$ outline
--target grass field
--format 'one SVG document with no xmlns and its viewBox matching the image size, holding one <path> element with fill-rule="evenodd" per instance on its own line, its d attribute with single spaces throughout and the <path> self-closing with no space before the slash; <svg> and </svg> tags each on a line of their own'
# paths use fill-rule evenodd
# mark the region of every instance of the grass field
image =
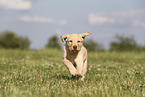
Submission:
<svg viewBox="0 0 145 97">
<path fill-rule="evenodd" d="M 49 49 L 49 50 L 30 51 L 10 50 L 0 50 L 0 96 L 3 97 L 141 97 L 145 96 L 145 52 L 89 52 L 88 55 L 88 72 L 87 70 L 85 81 L 83 82 L 79 80 L 73 80 L 69 72 L 66 68 L 62 63 L 62 57 L 63 51 Z"/>
</svg>

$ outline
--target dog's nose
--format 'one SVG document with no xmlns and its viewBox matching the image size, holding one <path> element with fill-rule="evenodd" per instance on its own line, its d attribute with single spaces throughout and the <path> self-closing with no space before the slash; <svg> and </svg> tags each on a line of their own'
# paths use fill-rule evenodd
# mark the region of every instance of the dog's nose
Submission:
<svg viewBox="0 0 145 97">
<path fill-rule="evenodd" d="M 77 49 L 77 46 L 75 45 L 72 47 L 75 49 Z"/>
</svg>

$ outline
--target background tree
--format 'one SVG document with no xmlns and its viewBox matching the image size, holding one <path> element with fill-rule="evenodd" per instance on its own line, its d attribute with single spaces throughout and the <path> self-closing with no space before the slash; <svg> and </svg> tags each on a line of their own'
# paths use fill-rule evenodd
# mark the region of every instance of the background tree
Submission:
<svg viewBox="0 0 145 97">
<path fill-rule="evenodd" d="M 145 45 L 139 47 L 142 47 L 140 49 L 142 50 L 140 51 L 145 51 Z"/>
<path fill-rule="evenodd" d="M 122 35 L 117 35 L 113 38 L 115 38 L 115 41 L 111 42 L 110 45 L 110 50 L 113 51 L 128 51 L 139 50 L 140 47 L 138 46 L 133 36 L 126 37 Z"/>
<path fill-rule="evenodd" d="M 30 44 L 30 40 L 26 37 L 17 36 L 14 32 L 10 31 L 5 31 L 1 33 L 0 36 L 0 47 L 2 48 L 4 48 L 9 49 L 7 48 L 16 49 L 29 49 Z"/>
<path fill-rule="evenodd" d="M 104 50 L 104 49 L 103 45 L 96 42 L 92 39 L 87 39 L 89 40 L 85 40 L 83 44 L 87 49 L 89 51 L 100 51 Z"/>
<path fill-rule="evenodd" d="M 54 35 L 48 39 L 48 43 L 46 44 L 46 48 L 54 48 L 61 49 L 61 47 L 60 40 L 57 35 Z"/>
</svg>

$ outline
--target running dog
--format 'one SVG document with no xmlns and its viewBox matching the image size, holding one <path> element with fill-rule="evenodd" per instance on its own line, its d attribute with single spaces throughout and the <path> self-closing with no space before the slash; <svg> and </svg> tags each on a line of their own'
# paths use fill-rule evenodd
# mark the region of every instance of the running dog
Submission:
<svg viewBox="0 0 145 97">
<path fill-rule="evenodd" d="M 61 38 L 62 42 L 66 41 L 64 42 L 66 42 L 64 46 L 64 50 L 63 61 L 64 65 L 67 67 L 71 74 L 73 78 L 81 78 L 82 81 L 84 81 L 85 76 L 84 76 L 87 71 L 87 49 L 83 46 L 83 42 L 86 36 L 90 35 L 92 33 L 86 32 L 82 34 L 73 33 L 73 34 L 62 35 Z"/>
</svg>

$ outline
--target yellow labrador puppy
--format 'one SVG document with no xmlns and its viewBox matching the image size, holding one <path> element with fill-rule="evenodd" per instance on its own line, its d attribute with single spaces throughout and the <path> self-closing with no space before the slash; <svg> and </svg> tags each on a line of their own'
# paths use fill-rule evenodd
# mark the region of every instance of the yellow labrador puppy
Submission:
<svg viewBox="0 0 145 97">
<path fill-rule="evenodd" d="M 91 34 L 92 33 L 86 32 L 86 33 L 80 34 L 75 33 L 71 34 L 63 35 L 62 34 L 61 39 L 63 42 L 66 41 L 64 48 L 63 62 L 65 65 L 69 70 L 73 78 L 78 77 L 76 78 L 81 77 L 82 82 L 84 79 L 84 75 L 87 71 L 87 51 L 85 47 L 83 45 L 83 41 L 85 38 L 85 36 L 87 36 Z"/>
</svg>

